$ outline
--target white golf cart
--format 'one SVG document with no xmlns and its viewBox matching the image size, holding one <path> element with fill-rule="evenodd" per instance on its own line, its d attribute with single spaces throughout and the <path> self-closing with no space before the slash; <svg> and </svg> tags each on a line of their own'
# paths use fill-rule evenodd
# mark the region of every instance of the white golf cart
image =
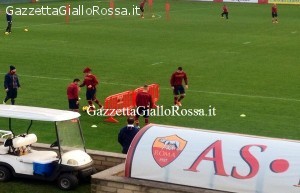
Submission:
<svg viewBox="0 0 300 193">
<path fill-rule="evenodd" d="M 8 118 L 9 128 L 10 131 L 0 131 L 1 137 L 4 138 L 3 145 L 0 145 L 0 181 L 8 181 L 12 176 L 51 181 L 57 180 L 59 187 L 64 190 L 69 190 L 75 188 L 78 183 L 78 179 L 89 177 L 94 171 L 92 158 L 86 153 L 85 145 L 79 120 L 80 113 L 75 112 L 44 108 L 13 105 L 0 105 L 0 119 Z M 53 148 L 53 151 L 41 151 L 35 150 L 30 146 L 38 140 L 35 134 L 29 132 L 34 121 L 42 121 L 53 122 L 56 133 L 56 141 L 49 147 Z M 17 135 L 15 134 L 12 128 L 12 120 L 16 119 L 29 120 L 30 122 L 25 134 Z"/>
</svg>

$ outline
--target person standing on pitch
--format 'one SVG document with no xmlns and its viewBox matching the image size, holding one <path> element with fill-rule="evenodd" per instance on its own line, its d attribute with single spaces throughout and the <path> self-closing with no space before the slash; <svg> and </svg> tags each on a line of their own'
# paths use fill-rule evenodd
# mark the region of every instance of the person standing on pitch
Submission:
<svg viewBox="0 0 300 193">
<path fill-rule="evenodd" d="M 168 0 L 167 0 L 165 4 L 166 20 L 169 20 L 170 18 L 170 4 Z"/>
<path fill-rule="evenodd" d="M 178 106 L 182 106 L 181 101 L 185 96 L 185 89 L 186 88 L 188 88 L 188 81 L 187 74 L 183 71 L 182 67 L 178 67 L 177 71 L 172 74 L 170 81 L 171 86 L 173 90 L 174 98 L 174 105 Z M 185 87 L 185 88 L 184 88 L 182 84 L 183 79 L 185 83 Z"/>
<path fill-rule="evenodd" d="M 153 0 L 148 0 L 148 3 L 149 11 L 153 18 L 156 16 L 153 14 Z"/>
<path fill-rule="evenodd" d="M 80 87 L 78 85 L 80 81 L 78 78 L 75 78 L 72 83 L 68 85 L 67 89 L 67 93 L 69 105 L 69 109 L 72 111 L 79 112 L 79 95 Z"/>
<path fill-rule="evenodd" d="M 11 100 L 11 104 L 14 105 L 15 103 L 15 98 L 17 98 L 17 91 L 20 87 L 20 85 L 18 77 L 16 73 L 16 68 L 14 66 L 10 66 L 10 71 L 5 75 L 4 82 L 4 88 L 6 92 L 6 96 L 3 102 L 3 104 L 7 104 L 6 103 L 10 98 Z"/>
<path fill-rule="evenodd" d="M 228 13 L 229 15 L 228 9 L 226 5 L 223 5 L 222 10 L 221 17 L 224 18 L 224 14 L 227 20 L 228 18 Z"/>
<path fill-rule="evenodd" d="M 86 67 L 83 72 L 84 73 L 85 73 L 84 81 L 83 82 L 80 86 L 81 87 L 86 86 L 87 90 L 86 91 L 86 100 L 87 100 L 89 105 L 89 109 L 90 111 L 94 111 L 95 110 L 93 104 L 94 101 L 99 107 L 100 108 L 102 108 L 102 106 L 96 96 L 96 87 L 98 84 L 99 83 L 96 76 L 91 73 L 91 69 L 88 67 Z"/>
<path fill-rule="evenodd" d="M 121 144 L 122 148 L 122 152 L 123 154 L 127 154 L 129 148 L 131 143 L 135 136 L 138 132 L 139 130 L 138 128 L 134 126 L 134 118 L 130 117 L 128 118 L 127 119 L 127 126 L 123 127 L 120 131 L 118 135 L 118 142 Z"/>
<path fill-rule="evenodd" d="M 142 2 L 140 3 L 141 17 L 142 18 L 144 18 L 144 8 L 146 1 L 147 0 L 142 0 Z"/>
<path fill-rule="evenodd" d="M 135 114 L 135 124 L 139 129 L 139 117 L 142 116 L 144 117 L 145 121 L 145 125 L 149 124 L 149 112 L 152 107 L 153 109 L 153 102 L 152 97 L 150 93 L 148 93 L 148 85 L 144 85 L 142 91 L 137 93 L 136 98 L 136 104 L 137 108 Z"/>
<path fill-rule="evenodd" d="M 272 13 L 272 23 L 278 23 L 278 17 L 277 19 L 278 15 L 277 10 L 277 5 L 275 4 L 273 4 L 271 9 Z"/>
<path fill-rule="evenodd" d="M 12 12 L 10 9 L 6 14 L 7 26 L 6 31 L 7 33 L 11 33 L 12 21 Z"/>
</svg>

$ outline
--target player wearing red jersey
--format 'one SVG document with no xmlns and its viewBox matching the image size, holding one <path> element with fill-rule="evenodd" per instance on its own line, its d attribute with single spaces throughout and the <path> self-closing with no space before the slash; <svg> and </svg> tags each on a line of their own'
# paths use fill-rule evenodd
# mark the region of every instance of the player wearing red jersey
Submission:
<svg viewBox="0 0 300 193">
<path fill-rule="evenodd" d="M 140 4 L 141 16 L 141 18 L 144 18 L 144 8 L 146 1 L 147 0 L 142 0 Z"/>
<path fill-rule="evenodd" d="M 86 99 L 88 102 L 89 106 L 89 110 L 93 111 L 94 109 L 93 103 L 94 101 L 97 105 L 98 103 L 99 108 L 102 108 L 102 106 L 98 99 L 96 97 L 96 87 L 98 84 L 99 83 L 96 76 L 91 73 L 91 69 L 88 67 L 84 69 L 83 73 L 85 73 L 84 81 L 83 82 L 80 86 L 81 87 L 86 86 L 87 90 L 86 91 Z"/>
<path fill-rule="evenodd" d="M 174 98 L 174 105 L 181 106 L 182 106 L 181 101 L 185 96 L 185 90 L 182 84 L 183 79 L 185 83 L 185 88 L 188 88 L 188 81 L 187 74 L 183 71 L 182 67 L 178 67 L 177 71 L 172 74 L 170 81 L 171 86 L 173 90 Z"/>
<path fill-rule="evenodd" d="M 68 85 L 67 90 L 67 95 L 69 104 L 69 108 L 71 111 L 75 111 L 78 112 L 79 110 L 79 93 L 80 89 L 78 85 L 80 81 L 78 78 L 75 78 L 72 83 Z"/>
<path fill-rule="evenodd" d="M 278 23 L 278 17 L 277 19 L 278 16 L 276 3 L 275 5 L 274 3 L 271 9 L 272 13 L 272 23 Z"/>
<path fill-rule="evenodd" d="M 221 17 L 224 18 L 224 14 L 227 20 L 228 18 L 228 13 L 229 15 L 228 9 L 226 5 L 223 5 L 222 10 Z"/>
<path fill-rule="evenodd" d="M 166 20 L 169 20 L 170 18 L 170 4 L 168 0 L 167 0 L 165 4 L 165 10 L 166 16 Z"/>
<path fill-rule="evenodd" d="M 147 1 L 148 5 L 150 14 L 151 12 L 152 17 L 156 17 L 155 16 L 153 13 L 153 0 L 148 0 L 148 3 Z"/>
<path fill-rule="evenodd" d="M 144 85 L 143 90 L 143 91 L 137 93 L 136 100 L 136 105 L 137 107 L 135 117 L 135 124 L 138 128 L 139 126 L 139 117 L 142 116 L 145 118 L 145 125 L 149 124 L 149 112 L 152 107 L 153 109 L 153 102 L 151 94 L 148 93 L 148 85 Z"/>
</svg>

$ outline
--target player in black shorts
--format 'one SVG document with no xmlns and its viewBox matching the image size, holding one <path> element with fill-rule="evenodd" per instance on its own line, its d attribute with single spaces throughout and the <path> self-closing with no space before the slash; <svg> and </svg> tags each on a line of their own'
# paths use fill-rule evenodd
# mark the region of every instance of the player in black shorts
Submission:
<svg viewBox="0 0 300 193">
<path fill-rule="evenodd" d="M 185 94 L 185 90 L 183 86 L 184 85 L 175 85 L 174 87 L 173 94 L 176 95 L 184 95 Z"/>
<path fill-rule="evenodd" d="M 86 86 L 87 90 L 86 91 L 86 100 L 88 101 L 89 107 L 89 111 L 91 111 L 91 112 L 95 110 L 95 105 L 94 107 L 93 102 L 97 104 L 101 110 L 102 106 L 99 100 L 97 99 L 96 94 L 96 87 L 99 83 L 96 76 L 91 73 L 91 69 L 88 67 L 86 67 L 83 72 L 85 75 L 84 80 L 82 84 L 80 84 L 80 87 Z"/>
<path fill-rule="evenodd" d="M 153 109 L 153 100 L 151 95 L 148 91 L 148 85 L 144 85 L 143 89 L 142 91 L 137 93 L 136 98 L 136 106 L 137 106 L 135 118 L 135 124 L 138 128 L 139 126 L 139 117 L 142 116 L 145 118 L 145 125 L 149 124 L 149 112 L 152 107 Z"/>
<path fill-rule="evenodd" d="M 69 103 L 69 108 L 70 110 L 78 112 L 79 110 L 79 101 L 76 99 L 68 99 Z"/>
<path fill-rule="evenodd" d="M 226 5 L 223 5 L 222 10 L 221 17 L 224 18 L 224 14 L 227 20 L 228 18 L 228 13 L 229 15 L 228 9 Z"/>
<path fill-rule="evenodd" d="M 6 34 L 12 33 L 11 32 L 12 24 L 12 12 L 10 9 L 6 14 L 7 26 L 6 30 Z"/>
<path fill-rule="evenodd" d="M 149 118 L 149 108 L 144 107 L 140 106 L 136 109 L 136 115 L 137 119 L 139 116 L 143 116 L 145 118 Z"/>
<path fill-rule="evenodd" d="M 272 13 L 272 22 L 274 23 L 278 23 L 278 19 L 277 18 L 278 16 L 276 3 L 275 5 L 274 3 L 271 9 Z"/>
<path fill-rule="evenodd" d="M 181 102 L 185 96 L 185 89 L 186 88 L 188 88 L 188 81 L 187 74 L 183 71 L 182 67 L 178 67 L 177 71 L 174 72 L 171 77 L 170 82 L 171 86 L 173 90 L 174 98 L 174 105 L 178 106 L 182 106 Z M 185 85 L 185 88 L 184 87 L 182 83 L 184 80 Z"/>
<path fill-rule="evenodd" d="M 78 78 L 75 78 L 72 83 L 68 85 L 67 89 L 67 93 L 69 105 L 69 109 L 72 111 L 74 111 L 78 112 L 79 110 L 79 93 L 80 89 L 78 85 L 80 81 Z"/>
<path fill-rule="evenodd" d="M 140 4 L 141 16 L 141 18 L 144 18 L 144 8 L 146 1 L 147 0 L 143 0 Z"/>
</svg>

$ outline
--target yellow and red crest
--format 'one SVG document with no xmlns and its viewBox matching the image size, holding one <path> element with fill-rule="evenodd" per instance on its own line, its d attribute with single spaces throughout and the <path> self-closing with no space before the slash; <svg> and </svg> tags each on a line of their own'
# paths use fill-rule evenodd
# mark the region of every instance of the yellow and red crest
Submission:
<svg viewBox="0 0 300 193">
<path fill-rule="evenodd" d="M 170 135 L 172 136 L 160 137 L 156 138 L 152 146 L 152 155 L 156 162 L 160 167 L 164 167 L 168 165 L 172 162 L 178 157 L 185 147 L 187 143 L 187 141 L 181 138 L 176 135 Z"/>
</svg>

